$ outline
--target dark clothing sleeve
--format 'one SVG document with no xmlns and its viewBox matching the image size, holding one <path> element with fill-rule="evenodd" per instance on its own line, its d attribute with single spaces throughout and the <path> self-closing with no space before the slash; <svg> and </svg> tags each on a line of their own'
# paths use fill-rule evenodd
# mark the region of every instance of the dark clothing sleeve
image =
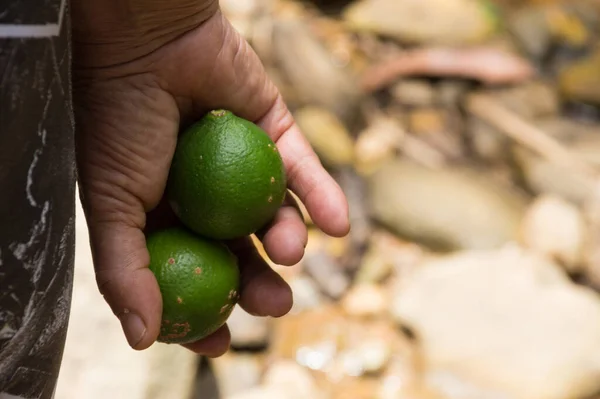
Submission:
<svg viewBox="0 0 600 399">
<path fill-rule="evenodd" d="M 64 348 L 71 299 L 74 255 L 75 170 L 74 157 L 74 127 L 71 103 L 69 17 L 66 0 L 0 0 L 0 398 L 52 398 Z"/>
</svg>

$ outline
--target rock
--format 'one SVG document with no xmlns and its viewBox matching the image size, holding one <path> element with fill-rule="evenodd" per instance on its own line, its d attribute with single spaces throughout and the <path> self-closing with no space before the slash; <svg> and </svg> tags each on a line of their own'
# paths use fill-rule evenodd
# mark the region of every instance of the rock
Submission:
<svg viewBox="0 0 600 399">
<path fill-rule="evenodd" d="M 580 102 L 596 105 L 600 105 L 600 51 L 598 51 L 565 67 L 559 74 L 559 86 L 562 94 L 567 101 Z"/>
<path fill-rule="evenodd" d="M 391 275 L 393 270 L 393 262 L 375 247 L 371 245 L 364 254 L 361 260 L 361 264 L 355 278 L 356 282 L 361 283 L 376 283 L 385 279 Z"/>
<path fill-rule="evenodd" d="M 340 259 L 341 266 L 353 277 L 360 265 L 360 259 L 366 248 L 372 232 L 372 221 L 369 212 L 366 189 L 366 180 L 351 167 L 346 167 L 334 172 L 332 175 L 339 185 L 346 197 L 348 204 L 350 225 L 352 226 L 347 237 L 347 244 Z"/>
<path fill-rule="evenodd" d="M 585 175 L 579 174 L 522 149 L 516 150 L 518 162 L 520 167 L 523 172 L 523 176 L 528 186 L 537 193 L 551 194 L 560 196 L 580 206 L 593 191 L 594 187 L 594 182 Z"/>
<path fill-rule="evenodd" d="M 263 380 L 264 384 L 268 386 L 280 386 L 294 392 L 295 397 L 300 398 L 312 398 L 317 389 L 314 379 L 308 370 L 291 360 L 281 359 L 273 363 L 266 371 Z"/>
<path fill-rule="evenodd" d="M 505 106 L 512 111 L 521 116 L 528 119 L 539 118 L 547 118 L 553 116 L 558 115 L 560 111 L 560 100 L 556 88 L 551 84 L 537 80 L 533 80 L 520 85 L 499 90 L 494 92 L 494 96 Z"/>
<path fill-rule="evenodd" d="M 473 249 L 482 249 L 498 247 L 516 238 L 518 229 L 525 207 L 524 199 L 508 188 L 492 182 L 486 177 L 472 170 L 449 168 L 434 170 L 423 167 L 408 161 L 397 160 L 386 163 L 370 179 L 371 204 L 374 218 L 388 228 L 404 237 L 408 237 L 437 249 L 448 250 L 464 248 Z"/>
<path fill-rule="evenodd" d="M 427 384 L 448 395 L 452 388 L 456 398 L 560 399 L 586 397 L 600 390 L 600 299 L 592 290 L 573 284 L 556 264 L 517 248 L 506 248 L 502 250 L 488 250 L 459 253 L 431 261 L 417 270 L 413 277 L 403 284 L 393 302 L 393 313 L 399 322 L 408 326 L 416 335 L 424 354 Z"/>
<path fill-rule="evenodd" d="M 443 109 L 431 107 L 421 107 L 408 112 L 408 131 L 443 154 L 450 159 L 457 159 L 463 154 L 462 141 L 462 137 L 454 132 L 450 127 L 450 117 Z"/>
<path fill-rule="evenodd" d="M 447 399 L 430 394 L 424 385 L 421 370 L 421 361 L 419 352 L 413 348 L 407 348 L 405 351 L 394 354 L 390 360 L 387 368 L 382 376 L 377 399 L 395 399 L 399 398 L 422 399 Z"/>
<path fill-rule="evenodd" d="M 486 122 L 476 117 L 467 117 L 467 134 L 470 140 L 470 144 L 476 155 L 482 159 L 494 163 L 505 162 L 509 154 L 509 142 L 508 138 L 500 133 L 497 129 Z"/>
<path fill-rule="evenodd" d="M 291 360 L 280 359 L 275 361 L 266 371 L 264 376 L 262 385 L 237 394 L 229 397 L 225 397 L 225 399 L 305 399 L 309 398 L 313 399 L 329 399 L 319 389 L 310 371 Z"/>
<path fill-rule="evenodd" d="M 383 341 L 379 339 L 370 339 L 359 344 L 356 349 L 357 353 L 357 358 L 361 360 L 363 371 L 368 374 L 376 374 L 381 372 L 385 367 L 389 361 L 392 355 L 391 346 L 388 342 Z"/>
<path fill-rule="evenodd" d="M 357 117 L 358 103 L 361 95 L 355 78 L 350 70 L 335 63 L 327 49 L 315 37 L 306 26 L 306 22 L 299 19 L 281 17 L 274 22 L 272 37 L 272 44 L 274 51 L 274 57 L 285 77 L 293 87 L 301 103 L 324 107 L 331 111 L 345 123 L 350 123 Z"/>
<path fill-rule="evenodd" d="M 556 116 L 554 117 L 540 118 L 535 121 L 536 125 L 546 133 L 552 137 L 564 143 L 575 143 L 579 140 L 585 140 L 586 138 L 600 135 L 600 125 L 578 121 L 577 119 L 560 116 Z"/>
<path fill-rule="evenodd" d="M 488 38 L 495 29 L 495 18 L 481 1 L 474 0 L 362 0 L 350 4 L 345 10 L 343 16 L 351 29 L 384 35 L 408 43 L 450 45 L 470 44 L 480 42 Z"/>
<path fill-rule="evenodd" d="M 415 243 L 402 241 L 393 235 L 383 230 L 377 230 L 373 232 L 367 252 L 363 255 L 362 264 L 355 278 L 355 283 L 377 283 L 382 281 L 388 277 L 393 273 L 396 277 L 401 278 L 413 271 L 422 260 L 425 252 Z"/>
<path fill-rule="evenodd" d="M 440 105 L 450 108 L 457 108 L 460 103 L 462 98 L 465 94 L 469 88 L 469 86 L 466 82 L 458 80 L 452 80 L 446 79 L 439 83 L 437 90 L 438 92 L 439 101 Z"/>
<path fill-rule="evenodd" d="M 348 319 L 336 305 L 327 305 L 310 311 L 289 315 L 277 321 L 275 339 L 272 348 L 273 359 L 293 359 L 301 365 L 334 382 L 338 382 L 347 377 L 359 377 L 381 372 L 393 353 L 406 350 L 407 343 L 399 334 L 391 321 L 374 319 Z"/>
<path fill-rule="evenodd" d="M 253 349 L 266 347 L 268 343 L 270 326 L 268 318 L 254 316 L 249 314 L 239 306 L 236 306 L 233 311 L 227 322 L 231 335 L 231 347 L 238 349 Z"/>
<path fill-rule="evenodd" d="M 321 159 L 323 163 L 329 166 L 343 166 L 352 164 L 354 157 L 354 142 L 343 123 L 333 114 L 323 107 L 308 106 L 299 110 L 294 113 L 295 120 L 305 136 Z"/>
<path fill-rule="evenodd" d="M 331 395 L 331 399 L 379 399 L 377 396 L 377 391 L 379 384 L 376 378 L 348 378 L 339 382 L 335 387 Z"/>
<path fill-rule="evenodd" d="M 348 236 L 340 237 L 334 237 L 324 234 L 321 229 L 313 228 L 308 230 L 308 242 L 305 251 L 306 254 L 312 254 L 320 252 L 325 252 L 336 260 L 340 259 L 348 251 L 351 244 Z"/>
<path fill-rule="evenodd" d="M 260 386 L 238 394 L 228 397 L 223 398 L 225 399 L 304 399 L 308 398 L 286 387 L 279 385 L 273 386 L 267 385 L 265 386 Z M 326 399 L 320 392 L 312 392 L 310 398 L 321 399 Z"/>
<path fill-rule="evenodd" d="M 407 79 L 399 82 L 392 87 L 391 93 L 395 101 L 402 105 L 409 106 L 430 106 L 434 105 L 436 95 L 435 90 L 431 84 L 425 80 L 413 79 Z"/>
<path fill-rule="evenodd" d="M 600 184 L 598 184 L 593 199 L 586 204 L 585 211 L 586 221 L 588 225 L 584 269 L 583 275 L 584 277 L 583 281 L 596 290 L 600 292 Z"/>
<path fill-rule="evenodd" d="M 279 386 L 275 387 L 265 386 L 261 386 L 242 392 L 238 393 L 234 395 L 223 398 L 226 399 L 300 399 L 295 396 L 294 393 Z"/>
<path fill-rule="evenodd" d="M 546 7 L 545 14 L 547 22 L 556 42 L 573 50 L 577 49 L 582 50 L 586 48 L 593 36 L 592 31 L 598 23 L 598 12 L 591 7 L 592 2 L 575 0 L 570 2 L 558 5 L 557 7 Z"/>
<path fill-rule="evenodd" d="M 388 302 L 387 295 L 381 287 L 375 284 L 362 283 L 354 286 L 346 293 L 341 303 L 344 310 L 348 315 L 357 317 L 374 316 L 381 315 L 386 311 Z"/>
<path fill-rule="evenodd" d="M 444 113 L 439 109 L 422 107 L 414 110 L 408 114 L 408 128 L 410 132 L 419 135 L 435 134 L 446 129 L 446 119 Z"/>
<path fill-rule="evenodd" d="M 172 398 L 174 394 L 178 397 L 187 397 L 191 394 L 198 362 L 198 357 L 181 347 L 173 347 L 165 345 L 153 345 L 153 350 L 149 353 L 150 357 L 145 374 L 145 384 L 142 384 L 144 390 L 143 399 L 161 399 Z M 126 372 L 123 374 L 131 376 L 132 375 Z M 93 396 L 84 396 L 87 398 Z"/>
<path fill-rule="evenodd" d="M 392 157 L 396 152 L 405 136 L 405 131 L 398 121 L 393 118 L 384 116 L 374 118 L 371 122 L 359 135 L 356 141 L 355 156 L 355 167 L 360 174 L 364 175 L 368 175 L 379 168 L 384 162 Z"/>
<path fill-rule="evenodd" d="M 578 133 L 576 139 L 571 144 L 572 150 L 577 153 L 577 155 L 590 164 L 597 168 L 600 168 L 600 125 L 595 124 L 588 134 L 583 129 Z"/>
<path fill-rule="evenodd" d="M 579 209 L 567 201 L 555 196 L 548 195 L 540 197 L 533 202 L 525 215 L 521 229 L 521 242 L 527 247 L 564 265 L 568 272 L 573 273 L 580 271 L 582 264 L 585 247 L 586 233 L 585 221 Z"/>
<path fill-rule="evenodd" d="M 340 239 L 325 236 L 322 232 L 312 229 L 309 232 L 308 242 L 302 264 L 306 274 L 314 280 L 322 293 L 332 298 L 339 298 L 346 291 L 350 284 L 350 280 L 341 264 L 340 259 L 348 249 L 348 243 L 347 239 Z"/>
<path fill-rule="evenodd" d="M 512 14 L 508 20 L 508 28 L 510 32 L 515 38 L 520 47 L 531 57 L 541 60 L 549 51 L 553 41 L 552 34 L 543 7 L 535 6 L 523 7 Z"/>
<path fill-rule="evenodd" d="M 247 39 L 252 38 L 253 18 L 260 9 L 260 2 L 256 0 L 225 0 L 220 2 L 220 7 L 223 13 L 238 32 Z"/>
<path fill-rule="evenodd" d="M 218 358 L 211 359 L 211 366 L 217 381 L 218 390 L 220 397 L 227 398 L 246 391 L 259 385 L 264 368 L 264 360 L 262 356 L 251 354 L 229 352 Z"/>
<path fill-rule="evenodd" d="M 515 145 L 513 149 L 514 158 L 526 184 L 534 191 L 538 193 L 551 194 L 564 198 L 578 205 L 583 204 L 594 191 L 595 184 L 594 180 L 585 175 L 570 170 L 541 157 L 529 150 Z M 584 124 L 564 121 L 560 119 L 545 121 L 536 123 L 540 128 L 564 142 L 577 156 L 595 166 L 600 168 L 600 138 L 597 127 L 591 127 Z"/>
<path fill-rule="evenodd" d="M 299 276 L 287 282 L 290 286 L 293 294 L 293 306 L 290 313 L 298 313 L 321 306 L 325 300 L 314 280 L 307 276 Z"/>
<path fill-rule="evenodd" d="M 339 298 L 346 291 L 350 284 L 349 278 L 344 273 L 340 265 L 329 254 L 322 252 L 311 254 L 306 254 L 304 258 L 303 263 L 306 272 L 315 280 L 322 292 L 332 298 Z"/>
<path fill-rule="evenodd" d="M 483 90 L 482 92 L 489 94 L 511 111 L 537 125 L 537 121 L 553 119 L 559 114 L 560 102 L 556 90 L 549 84 L 539 81 L 532 81 L 521 85 L 500 90 Z M 511 142 L 508 137 L 486 122 L 471 115 L 467 119 L 467 134 L 473 149 L 478 156 L 489 162 L 506 162 L 510 154 L 510 146 Z"/>
</svg>

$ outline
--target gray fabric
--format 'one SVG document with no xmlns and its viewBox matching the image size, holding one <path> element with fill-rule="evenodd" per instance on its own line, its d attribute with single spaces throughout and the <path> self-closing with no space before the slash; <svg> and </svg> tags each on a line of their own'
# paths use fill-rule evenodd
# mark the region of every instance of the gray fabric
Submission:
<svg viewBox="0 0 600 399">
<path fill-rule="evenodd" d="M 71 103 L 69 18 L 65 0 L 18 0 L 0 8 L 0 398 L 52 398 L 64 348 L 71 298 L 74 254 L 75 174 L 74 151 L 74 127 Z"/>
</svg>

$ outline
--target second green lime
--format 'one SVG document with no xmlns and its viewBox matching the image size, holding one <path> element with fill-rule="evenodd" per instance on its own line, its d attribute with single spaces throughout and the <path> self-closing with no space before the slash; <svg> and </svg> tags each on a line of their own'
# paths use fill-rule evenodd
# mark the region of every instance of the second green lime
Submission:
<svg viewBox="0 0 600 399">
<path fill-rule="evenodd" d="M 233 239 L 254 233 L 272 220 L 285 198 L 287 183 L 283 162 L 276 145 L 262 129 L 253 123 L 237 116 L 226 110 L 215 110 L 208 113 L 200 120 L 184 131 L 179 138 L 170 170 L 167 188 L 167 195 L 174 212 L 185 225 L 198 234 L 215 239 Z"/>
</svg>

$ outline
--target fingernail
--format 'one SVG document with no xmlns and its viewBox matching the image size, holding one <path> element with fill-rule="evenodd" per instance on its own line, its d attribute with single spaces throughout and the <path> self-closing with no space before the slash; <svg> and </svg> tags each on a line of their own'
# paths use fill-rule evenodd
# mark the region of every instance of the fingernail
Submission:
<svg viewBox="0 0 600 399">
<path fill-rule="evenodd" d="M 126 309 L 124 313 L 120 317 L 120 321 L 129 345 L 134 348 L 140 343 L 144 336 L 146 332 L 146 327 L 144 323 L 140 317 L 136 313 L 131 313 Z"/>
</svg>

